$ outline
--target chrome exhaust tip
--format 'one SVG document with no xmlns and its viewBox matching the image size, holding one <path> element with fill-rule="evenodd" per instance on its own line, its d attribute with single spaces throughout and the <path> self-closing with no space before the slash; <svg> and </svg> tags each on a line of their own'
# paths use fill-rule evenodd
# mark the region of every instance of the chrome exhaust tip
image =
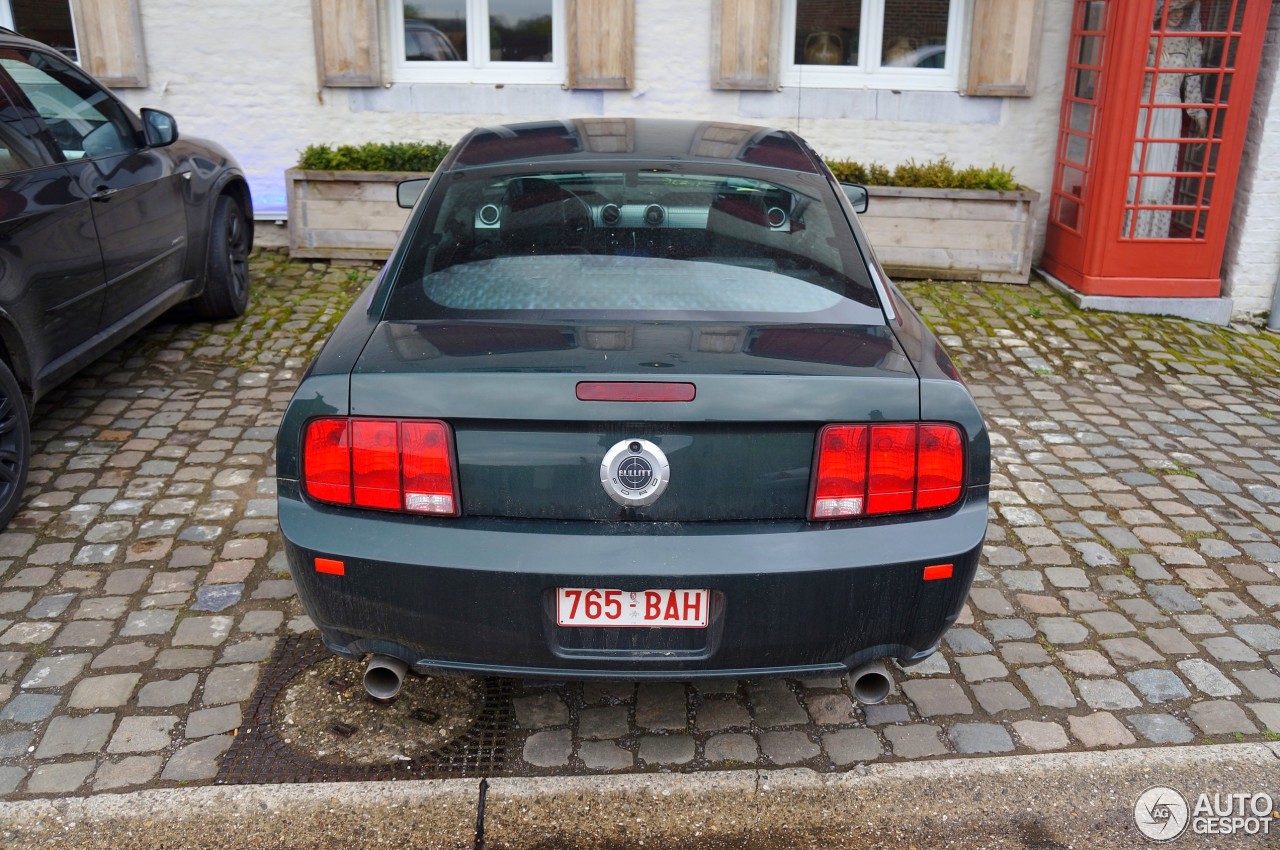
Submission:
<svg viewBox="0 0 1280 850">
<path fill-rule="evenodd" d="M 851 693 L 860 703 L 868 705 L 875 704 L 882 702 L 893 692 L 893 681 L 882 663 L 874 662 L 863 666 L 852 672 L 849 677 Z"/>
<path fill-rule="evenodd" d="M 380 700 L 390 700 L 397 696 L 401 689 L 408 666 L 405 661 L 386 655 L 373 655 L 367 665 L 363 679 L 363 686 L 370 696 Z"/>
</svg>

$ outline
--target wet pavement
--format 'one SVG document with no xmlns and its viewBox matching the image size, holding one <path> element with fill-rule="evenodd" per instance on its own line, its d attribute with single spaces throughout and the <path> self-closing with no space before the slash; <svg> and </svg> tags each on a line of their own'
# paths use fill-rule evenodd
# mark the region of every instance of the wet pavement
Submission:
<svg viewBox="0 0 1280 850">
<path fill-rule="evenodd" d="M 859 707 L 842 677 L 691 684 L 611 682 L 516 683 L 507 773 L 524 776 L 798 766 L 841 772 L 863 764 L 963 756 L 1280 739 L 1280 338 L 1262 332 L 1223 330 L 1176 320 L 1077 312 L 1046 286 L 908 284 L 904 290 L 946 342 L 986 414 L 993 438 L 992 521 L 983 563 L 965 612 L 936 657 L 908 671 L 892 669 L 898 686 L 884 705 Z M 140 334 L 44 401 L 35 414 L 33 467 L 25 507 L 0 538 L 0 795 L 12 798 L 211 783 L 241 724 L 265 663 L 280 638 L 311 629 L 294 595 L 275 532 L 272 446 L 279 417 L 310 356 L 374 272 L 369 265 L 291 263 L 280 253 L 255 256 L 253 305 L 243 321 L 218 325 L 161 323 Z"/>
</svg>

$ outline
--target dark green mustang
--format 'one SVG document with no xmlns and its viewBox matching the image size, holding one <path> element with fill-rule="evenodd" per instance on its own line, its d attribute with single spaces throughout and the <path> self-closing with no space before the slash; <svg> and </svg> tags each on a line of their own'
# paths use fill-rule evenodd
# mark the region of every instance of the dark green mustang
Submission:
<svg viewBox="0 0 1280 850">
<path fill-rule="evenodd" d="M 399 187 L 414 211 L 382 275 L 342 321 L 299 386 L 279 429 L 279 518 L 298 592 L 329 648 L 351 658 L 374 654 L 396 683 L 405 667 L 525 676 L 667 678 L 845 671 L 888 657 L 909 665 L 928 656 L 959 612 L 976 569 L 987 521 L 991 449 L 979 410 L 936 340 L 879 267 L 854 213 L 866 207 L 865 189 L 841 186 L 804 142 L 787 131 L 709 122 L 593 119 L 478 129 L 459 142 L 428 184 Z"/>
</svg>

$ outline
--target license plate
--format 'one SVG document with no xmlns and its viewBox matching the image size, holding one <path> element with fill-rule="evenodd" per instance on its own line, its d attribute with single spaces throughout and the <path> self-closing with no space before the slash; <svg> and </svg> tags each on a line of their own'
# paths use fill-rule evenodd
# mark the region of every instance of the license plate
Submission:
<svg viewBox="0 0 1280 850">
<path fill-rule="evenodd" d="M 637 591 L 591 588 L 557 588 L 557 625 L 562 626 L 591 627 L 630 627 L 707 628 L 710 591 L 706 589 L 654 589 Z"/>
</svg>

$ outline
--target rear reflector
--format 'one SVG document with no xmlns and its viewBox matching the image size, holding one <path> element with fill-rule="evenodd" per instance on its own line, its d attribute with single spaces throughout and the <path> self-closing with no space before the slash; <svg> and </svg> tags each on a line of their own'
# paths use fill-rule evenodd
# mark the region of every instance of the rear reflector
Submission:
<svg viewBox="0 0 1280 850">
<path fill-rule="evenodd" d="M 304 488 L 309 497 L 324 503 L 449 516 L 458 515 L 451 434 L 446 424 L 440 421 L 357 418 L 327 418 L 310 421 L 305 430 L 302 461 Z"/>
<path fill-rule="evenodd" d="M 947 563 L 948 564 L 933 565 L 925 567 L 923 573 L 923 581 L 929 581 L 953 578 L 953 564 Z"/>
<path fill-rule="evenodd" d="M 317 557 L 314 562 L 316 572 L 341 576 L 345 576 L 345 564 L 343 561 Z"/>
<path fill-rule="evenodd" d="M 926 424 L 826 425 L 819 434 L 810 518 L 818 520 L 898 513 L 946 507 L 960 500 L 964 470 L 964 440 L 959 427 L 950 424 L 930 423 Z"/>
<path fill-rule="evenodd" d="M 659 382 L 579 382 L 576 391 L 578 400 L 589 401 L 669 402 L 689 402 L 695 398 L 696 388 L 693 383 Z"/>
</svg>

